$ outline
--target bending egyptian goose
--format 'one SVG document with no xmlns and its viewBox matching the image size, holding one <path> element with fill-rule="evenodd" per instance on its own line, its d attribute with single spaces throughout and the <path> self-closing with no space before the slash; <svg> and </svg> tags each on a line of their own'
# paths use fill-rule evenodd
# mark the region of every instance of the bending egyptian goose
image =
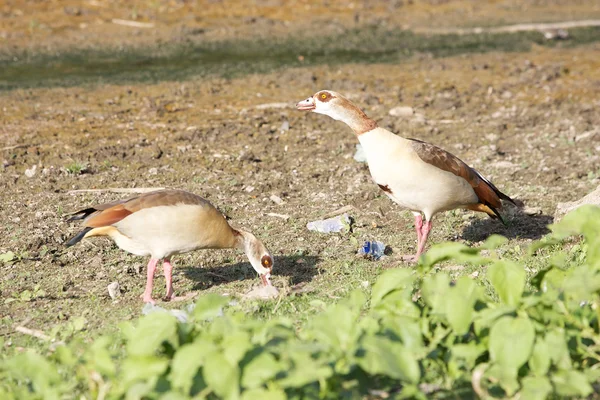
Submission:
<svg viewBox="0 0 600 400">
<path fill-rule="evenodd" d="M 404 138 L 380 127 L 360 109 L 346 98 L 333 91 L 323 90 L 296 105 L 297 109 L 327 115 L 336 120 L 346 123 L 356 134 L 365 152 L 370 172 L 376 184 L 395 202 L 404 208 L 411 210 L 414 215 L 418 242 L 416 256 L 406 257 L 414 261 L 422 254 L 432 225 L 432 218 L 437 213 L 458 208 L 464 208 L 485 213 L 494 219 L 498 218 L 504 222 L 498 210 L 502 208 L 502 199 L 515 203 L 512 199 L 498 190 L 489 180 L 455 156 L 444 150 L 431 144 L 414 139 Z M 424 223 L 421 213 L 426 217 Z"/>
<path fill-rule="evenodd" d="M 220 212 L 208 201 L 194 194 L 180 190 L 159 190 L 124 200 L 93 206 L 76 212 L 68 221 L 83 220 L 85 228 L 66 243 L 70 247 L 83 239 L 94 236 L 108 236 L 113 239 L 118 247 L 135 255 L 151 257 L 148 264 L 146 288 L 142 296 L 144 302 L 154 303 L 152 296 L 153 280 L 156 267 L 159 261 L 163 258 L 167 292 L 165 300 L 173 299 L 172 273 L 171 256 L 199 249 L 211 249 L 236 248 L 244 250 L 251 264 L 261 277 L 265 286 L 271 286 L 269 278 L 273 267 L 273 258 L 263 244 L 251 233 L 232 228 Z"/>
</svg>

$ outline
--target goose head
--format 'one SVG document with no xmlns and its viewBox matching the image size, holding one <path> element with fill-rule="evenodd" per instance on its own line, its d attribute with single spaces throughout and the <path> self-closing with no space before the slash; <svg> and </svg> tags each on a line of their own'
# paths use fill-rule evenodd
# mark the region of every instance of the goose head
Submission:
<svg viewBox="0 0 600 400">
<path fill-rule="evenodd" d="M 272 256 L 263 243 L 252 234 L 248 232 L 239 230 L 239 247 L 244 250 L 252 266 L 259 275 L 260 276 L 264 286 L 271 286 L 270 277 L 274 264 Z"/>
</svg>

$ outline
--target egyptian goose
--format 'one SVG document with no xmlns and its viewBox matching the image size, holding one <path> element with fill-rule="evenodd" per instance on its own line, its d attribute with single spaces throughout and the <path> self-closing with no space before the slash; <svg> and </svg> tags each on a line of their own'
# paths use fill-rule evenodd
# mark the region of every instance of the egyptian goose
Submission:
<svg viewBox="0 0 600 400">
<path fill-rule="evenodd" d="M 166 301 L 173 299 L 172 272 L 171 256 L 199 249 L 237 248 L 244 250 L 251 264 L 260 276 L 265 287 L 271 285 L 269 278 L 273 267 L 273 259 L 266 247 L 251 233 L 241 230 L 233 229 L 219 211 L 208 201 L 192 193 L 180 190 L 159 190 L 131 198 L 90 207 L 77 212 L 68 221 L 83 220 L 85 228 L 66 243 L 70 247 L 83 239 L 94 236 L 108 236 L 113 239 L 118 247 L 135 255 L 151 257 L 148 264 L 146 288 L 142 296 L 144 302 L 154 303 L 152 298 L 153 280 L 157 264 L 162 258 L 166 283 Z"/>
<path fill-rule="evenodd" d="M 419 140 L 404 138 L 380 127 L 358 107 L 338 93 L 327 90 L 322 90 L 296 105 L 297 109 L 327 115 L 336 120 L 346 123 L 356 134 L 365 152 L 370 172 L 376 184 L 395 202 L 404 208 L 411 210 L 415 217 L 415 226 L 418 240 L 416 256 L 403 257 L 414 262 L 423 252 L 432 224 L 432 218 L 437 213 L 458 208 L 464 208 L 485 213 L 504 222 L 498 210 L 502 208 L 502 200 L 514 201 L 501 192 L 478 172 L 455 156 L 436 146 Z M 421 213 L 426 217 L 424 223 Z"/>
</svg>

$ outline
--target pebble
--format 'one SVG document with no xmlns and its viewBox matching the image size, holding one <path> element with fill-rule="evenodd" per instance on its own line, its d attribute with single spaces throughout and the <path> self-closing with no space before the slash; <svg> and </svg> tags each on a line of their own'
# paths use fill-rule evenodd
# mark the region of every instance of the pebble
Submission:
<svg viewBox="0 0 600 400">
<path fill-rule="evenodd" d="M 526 207 L 522 210 L 524 214 L 532 216 L 533 215 L 541 215 L 542 213 L 542 209 L 539 207 Z"/>
<path fill-rule="evenodd" d="M 26 169 L 25 172 L 25 176 L 29 178 L 31 178 L 36 175 L 37 165 L 33 165 L 30 169 Z"/>
<path fill-rule="evenodd" d="M 281 205 L 286 203 L 278 196 L 273 194 L 269 197 L 270 199 L 271 200 L 278 205 Z"/>
<path fill-rule="evenodd" d="M 120 294 L 120 287 L 119 283 L 115 281 L 115 282 L 110 283 L 107 287 L 108 293 L 111 298 L 111 299 L 115 300 Z"/>
<path fill-rule="evenodd" d="M 253 289 L 247 293 L 243 295 L 243 299 L 259 299 L 266 300 L 274 298 L 278 296 L 279 292 L 275 286 L 269 285 L 271 286 L 260 286 Z"/>
<path fill-rule="evenodd" d="M 399 117 L 409 117 L 413 115 L 414 111 L 412 107 L 406 106 L 399 106 L 391 109 L 388 112 L 390 116 Z"/>
</svg>

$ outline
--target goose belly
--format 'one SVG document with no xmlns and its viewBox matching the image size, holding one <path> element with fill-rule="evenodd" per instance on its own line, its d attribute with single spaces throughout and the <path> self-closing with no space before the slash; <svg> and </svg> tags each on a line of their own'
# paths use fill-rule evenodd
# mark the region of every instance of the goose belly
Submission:
<svg viewBox="0 0 600 400">
<path fill-rule="evenodd" d="M 163 258 L 174 254 L 183 253 L 194 250 L 200 247 L 198 238 L 201 227 L 191 222 L 194 218 L 195 205 L 179 205 L 175 206 L 162 206 L 145 209 L 135 212 L 114 225 L 125 239 L 114 239 L 118 246 L 134 254 L 143 255 L 150 255 L 155 258 Z M 140 249 L 145 249 L 146 254 L 139 254 Z"/>
<path fill-rule="evenodd" d="M 428 219 L 436 213 L 477 203 L 478 199 L 470 184 L 464 179 L 453 174 L 416 159 L 410 159 L 382 160 L 381 158 L 369 163 L 369 169 L 374 180 L 386 193 L 392 200 L 404 208 L 414 211 L 419 211 L 424 213 Z"/>
</svg>

